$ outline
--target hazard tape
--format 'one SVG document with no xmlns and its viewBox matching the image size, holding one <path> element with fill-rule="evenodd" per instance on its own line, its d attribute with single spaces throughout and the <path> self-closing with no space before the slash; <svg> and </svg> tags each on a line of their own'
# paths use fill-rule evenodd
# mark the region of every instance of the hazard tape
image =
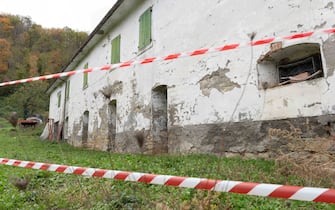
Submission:
<svg viewBox="0 0 335 210">
<path fill-rule="evenodd" d="M 18 80 L 0 83 L 0 87 L 5 86 L 13 85 L 30 82 L 41 80 L 55 79 L 63 77 L 68 77 L 72 76 L 76 74 L 85 73 L 89 73 L 97 71 L 104 71 L 111 70 L 119 68 L 151 63 L 159 61 L 166 61 L 173 60 L 186 57 L 190 57 L 212 53 L 217 52 L 221 52 L 225 51 L 234 50 L 238 48 L 249 46 L 256 46 L 263 45 L 286 40 L 292 40 L 310 37 L 319 34 L 331 34 L 335 33 L 335 28 L 329 28 L 331 29 L 326 29 L 309 32 L 293 34 L 288 36 L 267 38 L 243 43 L 228 44 L 220 47 L 205 48 L 191 51 L 189 52 L 176 53 L 165 56 L 161 56 L 146 58 L 139 60 L 133 60 L 125 62 L 115 64 L 107 65 L 100 67 L 77 70 L 41 76 Z"/>
<path fill-rule="evenodd" d="M 272 184 L 268 184 L 247 182 L 220 180 L 201 178 L 161 175 L 133 172 L 100 169 L 61 165 L 26 161 L 11 159 L 0 158 L 0 164 L 4 165 L 41 170 L 63 173 L 80 175 L 88 177 L 96 177 L 107 178 L 116 180 L 137 182 L 160 185 L 207 190 L 213 191 L 234 193 L 259 196 L 297 200 L 330 203 L 335 203 L 335 190 L 333 189 L 295 186 Z"/>
</svg>

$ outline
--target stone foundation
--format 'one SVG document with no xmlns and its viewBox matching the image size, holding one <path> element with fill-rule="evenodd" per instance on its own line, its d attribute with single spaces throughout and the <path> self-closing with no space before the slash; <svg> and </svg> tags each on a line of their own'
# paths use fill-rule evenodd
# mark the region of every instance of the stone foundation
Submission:
<svg viewBox="0 0 335 210">
<path fill-rule="evenodd" d="M 313 138 L 335 136 L 335 115 L 325 115 L 314 117 L 303 117 L 299 118 L 265 121 L 251 121 L 228 123 L 214 124 L 191 125 L 182 127 L 178 126 L 169 127 L 168 134 L 168 145 L 161 145 L 160 141 L 155 140 L 154 136 L 149 130 L 129 131 L 130 132 L 117 133 L 110 149 L 111 152 L 120 153 L 147 154 L 160 154 L 164 153 L 166 147 L 168 147 L 168 153 L 175 154 L 181 153 L 185 154 L 192 153 L 225 155 L 226 157 L 241 156 L 249 158 L 274 158 L 279 155 L 291 152 L 290 144 L 298 140 L 313 141 Z M 99 135 L 93 140 L 89 140 L 87 145 L 80 145 L 82 146 L 94 149 L 107 150 L 108 140 Z M 318 144 L 309 144 L 317 147 Z"/>
</svg>

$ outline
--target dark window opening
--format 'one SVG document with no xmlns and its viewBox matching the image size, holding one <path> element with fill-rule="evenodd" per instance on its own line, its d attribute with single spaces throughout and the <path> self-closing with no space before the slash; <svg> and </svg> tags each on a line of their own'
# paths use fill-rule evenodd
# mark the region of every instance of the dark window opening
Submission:
<svg viewBox="0 0 335 210">
<path fill-rule="evenodd" d="M 117 102 L 116 100 L 112 100 L 109 104 L 109 117 L 108 134 L 108 140 L 107 151 L 113 151 L 115 148 L 116 133 L 117 115 Z"/>
<path fill-rule="evenodd" d="M 278 66 L 279 78 L 279 84 L 283 85 L 286 84 L 303 81 L 316 78 L 323 77 L 322 64 L 321 60 L 321 56 L 320 54 L 316 54 L 309 57 L 293 62 L 286 64 L 280 65 Z"/>
<path fill-rule="evenodd" d="M 89 118 L 89 112 L 87 111 L 85 111 L 83 117 L 83 123 L 82 138 L 82 143 L 84 147 L 87 143 L 88 139 L 88 134 Z"/>
</svg>

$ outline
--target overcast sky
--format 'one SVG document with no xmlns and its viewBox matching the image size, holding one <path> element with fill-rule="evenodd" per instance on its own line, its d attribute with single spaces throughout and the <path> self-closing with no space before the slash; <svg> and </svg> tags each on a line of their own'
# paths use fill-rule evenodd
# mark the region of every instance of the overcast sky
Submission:
<svg viewBox="0 0 335 210">
<path fill-rule="evenodd" d="M 0 0 L 0 13 L 6 13 L 23 16 L 29 16 L 34 23 L 41 25 L 45 28 L 60 28 L 69 27 L 72 29 L 81 31 L 92 32 L 93 30 L 116 2 L 116 0 L 59 0 L 55 1 L 47 0 Z"/>
</svg>

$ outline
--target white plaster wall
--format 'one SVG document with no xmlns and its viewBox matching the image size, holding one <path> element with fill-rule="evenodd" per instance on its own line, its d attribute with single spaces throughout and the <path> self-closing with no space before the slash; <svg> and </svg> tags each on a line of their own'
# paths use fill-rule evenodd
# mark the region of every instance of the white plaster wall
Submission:
<svg viewBox="0 0 335 210">
<path fill-rule="evenodd" d="M 247 120 L 266 120 L 319 115 L 325 113 L 335 113 L 334 76 L 265 90 L 258 89 L 258 79 L 256 65 L 257 59 L 269 50 L 269 45 L 250 48 L 241 48 L 231 51 L 175 60 L 123 68 L 108 72 L 89 73 L 88 88 L 82 89 L 82 74 L 70 77 L 71 83 L 70 98 L 68 102 L 69 125 L 78 124 L 85 110 L 90 112 L 89 132 L 93 130 L 93 125 L 97 120 L 100 127 L 103 122 L 99 116 L 99 110 L 104 104 L 108 104 L 109 100 L 99 95 L 99 90 L 109 84 L 119 81 L 123 81 L 123 94 L 112 95 L 111 99 L 117 99 L 117 132 L 150 128 L 151 119 L 147 117 L 140 111 L 136 111 L 132 105 L 135 99 L 144 106 L 150 106 L 152 88 L 158 85 L 168 85 L 168 99 L 169 109 L 173 106 L 176 110 L 168 125 L 183 126 L 187 125 Z M 209 47 L 218 47 L 226 44 L 248 42 L 249 38 L 248 34 L 255 32 L 255 39 L 277 36 L 281 36 L 324 28 L 334 27 L 333 22 L 335 15 L 333 6 L 335 1 L 325 0 L 312 1 L 294 0 L 286 1 L 264 0 L 242 0 L 234 1 L 220 0 L 214 1 L 192 0 L 149 0 L 141 2 L 124 17 L 121 22 L 114 26 L 96 46 L 93 50 L 87 53 L 87 57 L 78 64 L 77 68 L 82 69 L 87 61 L 90 67 L 106 65 L 110 63 L 111 40 L 121 33 L 121 61 L 125 61 Z M 199 80 L 219 68 L 228 68 L 226 75 L 231 81 L 241 86 L 225 93 L 213 88 L 208 96 L 204 95 L 200 88 Z M 153 6 L 152 19 L 152 44 L 145 52 L 138 52 L 138 18 L 149 6 Z M 293 42 L 283 42 L 287 45 L 303 42 L 316 42 L 321 44 L 329 35 L 321 34 L 307 39 L 300 39 Z M 50 109 L 50 116 L 56 118 L 59 114 L 59 110 L 54 106 L 57 101 L 57 88 L 51 96 Z M 327 70 L 324 63 L 325 76 Z M 69 133 L 73 132 L 70 125 Z M 132 84 L 136 80 L 136 87 Z"/>
<path fill-rule="evenodd" d="M 57 122 L 61 120 L 62 118 L 62 113 L 64 106 L 65 89 L 64 86 L 62 86 L 55 89 L 50 96 L 49 109 L 49 118 L 54 119 L 54 122 Z M 59 91 L 61 94 L 61 102 L 59 108 L 58 105 L 58 95 Z"/>
</svg>

